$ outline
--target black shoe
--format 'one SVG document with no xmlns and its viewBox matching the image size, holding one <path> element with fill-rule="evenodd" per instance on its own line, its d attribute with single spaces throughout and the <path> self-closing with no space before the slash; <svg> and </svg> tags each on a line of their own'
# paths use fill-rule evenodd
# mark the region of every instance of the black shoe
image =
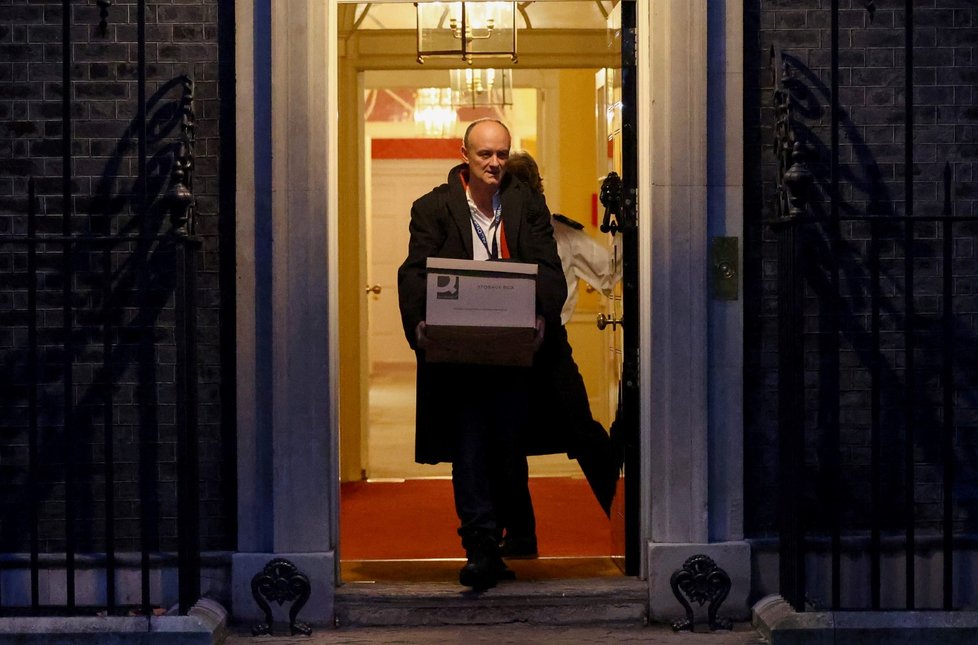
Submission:
<svg viewBox="0 0 978 645">
<path fill-rule="evenodd" d="M 532 536 L 528 537 L 517 537 L 513 538 L 508 536 L 503 538 L 500 544 L 499 549 L 500 557 L 508 559 L 533 559 L 538 558 L 538 551 L 536 538 Z"/>
<path fill-rule="evenodd" d="M 472 587 L 476 591 L 484 591 L 490 588 L 495 587 L 500 574 L 505 567 L 498 554 L 498 546 L 494 538 L 481 534 L 474 534 L 463 538 L 463 543 L 467 556 L 467 561 L 459 573 L 459 582 L 464 586 Z"/>
<path fill-rule="evenodd" d="M 469 560 L 463 567 L 460 571 L 459 576 L 459 582 L 464 586 L 470 587 L 475 591 L 484 591 L 496 586 L 498 577 L 488 561 Z"/>
</svg>

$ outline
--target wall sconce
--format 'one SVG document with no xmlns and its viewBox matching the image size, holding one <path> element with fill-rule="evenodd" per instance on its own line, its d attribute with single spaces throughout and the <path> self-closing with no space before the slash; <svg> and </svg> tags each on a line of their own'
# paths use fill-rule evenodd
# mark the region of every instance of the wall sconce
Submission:
<svg viewBox="0 0 978 645">
<path fill-rule="evenodd" d="M 465 2 L 415 2 L 417 17 L 417 38 L 418 62 L 423 63 L 426 56 L 458 56 L 470 64 L 474 56 L 487 57 L 509 57 L 513 62 L 517 62 L 516 2 L 469 1 Z"/>
<path fill-rule="evenodd" d="M 510 69 L 472 68 L 450 70 L 450 83 L 452 91 L 452 102 L 457 107 L 501 107 L 512 106 L 512 74 Z"/>
</svg>

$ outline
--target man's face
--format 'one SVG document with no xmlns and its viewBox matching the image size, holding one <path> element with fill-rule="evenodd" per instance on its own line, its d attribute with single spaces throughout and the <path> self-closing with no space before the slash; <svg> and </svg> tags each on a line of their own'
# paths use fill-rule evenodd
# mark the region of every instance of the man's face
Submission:
<svg viewBox="0 0 978 645">
<path fill-rule="evenodd" d="M 504 176 L 504 167 L 509 155 L 511 141 L 508 131 L 501 124 L 491 121 L 487 121 L 476 124 L 469 133 L 468 147 L 463 146 L 462 151 L 463 158 L 469 166 L 469 184 L 480 183 L 497 189 Z"/>
</svg>

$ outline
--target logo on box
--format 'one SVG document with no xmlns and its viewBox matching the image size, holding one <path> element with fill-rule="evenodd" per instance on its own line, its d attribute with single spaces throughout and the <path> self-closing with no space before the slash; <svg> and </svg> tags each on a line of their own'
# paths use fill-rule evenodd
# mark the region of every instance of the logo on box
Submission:
<svg viewBox="0 0 978 645">
<path fill-rule="evenodd" d="M 436 278 L 436 283 L 435 298 L 441 300 L 458 300 L 459 296 L 459 276 L 455 275 L 438 275 Z"/>
</svg>

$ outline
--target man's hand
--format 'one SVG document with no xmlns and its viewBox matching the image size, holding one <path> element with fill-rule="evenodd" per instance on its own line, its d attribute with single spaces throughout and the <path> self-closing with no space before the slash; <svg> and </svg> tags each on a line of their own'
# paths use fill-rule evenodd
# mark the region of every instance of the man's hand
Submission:
<svg viewBox="0 0 978 645">
<path fill-rule="evenodd" d="M 430 346 L 430 341 L 426 334 L 426 322 L 422 320 L 418 324 L 415 329 L 416 341 L 416 346 L 418 349 L 425 350 Z"/>
<path fill-rule="evenodd" d="M 533 350 L 536 351 L 540 348 L 543 342 L 545 330 L 545 319 L 541 316 L 537 314 L 535 324 L 536 334 L 533 343 Z"/>
</svg>

